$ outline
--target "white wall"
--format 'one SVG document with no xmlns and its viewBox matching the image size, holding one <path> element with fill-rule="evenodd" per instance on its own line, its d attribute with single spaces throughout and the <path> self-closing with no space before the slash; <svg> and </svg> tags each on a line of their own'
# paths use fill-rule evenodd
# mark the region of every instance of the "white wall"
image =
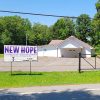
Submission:
<svg viewBox="0 0 100 100">
<path fill-rule="evenodd" d="M 89 48 L 83 48 L 82 51 L 82 55 L 83 53 L 82 57 L 91 57 L 91 49 Z M 84 54 L 85 54 L 85 55 L 84 56 Z"/>
<path fill-rule="evenodd" d="M 46 50 L 48 51 L 44 51 L 43 56 L 56 57 L 57 57 L 57 50 Z"/>
<path fill-rule="evenodd" d="M 58 57 L 61 57 L 61 49 L 58 48 Z"/>
<path fill-rule="evenodd" d="M 55 47 L 42 47 L 40 48 L 39 48 L 38 52 L 38 56 L 39 56 L 42 57 L 40 56 L 47 57 L 58 57 L 59 56 L 60 58 L 60 50 Z"/>
</svg>

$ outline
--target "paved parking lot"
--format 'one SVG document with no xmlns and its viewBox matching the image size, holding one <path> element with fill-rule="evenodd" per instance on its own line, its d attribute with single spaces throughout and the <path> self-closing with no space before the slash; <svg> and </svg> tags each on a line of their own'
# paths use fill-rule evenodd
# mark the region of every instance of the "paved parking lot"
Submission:
<svg viewBox="0 0 100 100">
<path fill-rule="evenodd" d="M 32 71 L 48 71 L 46 72 L 55 71 L 77 71 L 78 69 L 79 63 L 79 59 L 77 58 L 54 58 L 42 57 L 37 59 L 39 60 L 37 61 L 32 61 L 31 66 L 32 64 Z M 26 71 L 30 70 L 30 62 L 26 61 L 22 61 L 24 62 L 13 62 L 13 71 Z M 93 69 L 92 66 L 95 67 L 95 58 L 85 58 L 85 60 L 83 59 L 81 59 L 81 68 L 84 69 Z M 2 59 L 0 59 L 0 71 L 10 71 L 10 69 L 11 63 L 9 62 L 4 62 L 4 60 Z M 99 70 L 100 67 L 100 60 L 98 57 L 96 60 L 96 65 Z M 90 63 L 85 62 L 87 61 Z"/>
</svg>

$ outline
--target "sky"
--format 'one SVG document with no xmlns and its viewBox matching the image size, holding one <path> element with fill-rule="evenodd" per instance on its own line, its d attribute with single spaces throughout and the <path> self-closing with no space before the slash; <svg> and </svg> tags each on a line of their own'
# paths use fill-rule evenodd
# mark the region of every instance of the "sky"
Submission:
<svg viewBox="0 0 100 100">
<path fill-rule="evenodd" d="M 70 16 L 76 16 L 76 17 L 81 15 L 82 14 L 88 14 L 92 19 L 96 13 L 95 3 L 99 0 L 0 0 L 0 10 L 6 10 L 22 12 L 38 13 L 45 14 L 59 15 Z M 31 22 L 33 24 L 38 22 L 42 24 L 48 25 L 49 26 L 55 23 L 59 18 L 49 17 L 38 16 L 24 15 L 16 14 L 4 13 L 0 12 L 0 16 L 10 16 L 17 15 L 22 17 L 23 18 L 28 18 Z"/>
</svg>

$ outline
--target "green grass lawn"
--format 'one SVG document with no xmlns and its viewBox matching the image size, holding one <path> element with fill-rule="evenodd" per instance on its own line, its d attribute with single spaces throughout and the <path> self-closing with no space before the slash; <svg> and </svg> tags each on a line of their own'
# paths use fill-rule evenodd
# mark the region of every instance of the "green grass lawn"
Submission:
<svg viewBox="0 0 100 100">
<path fill-rule="evenodd" d="M 4 56 L 4 54 L 0 54 L 0 58 L 3 58 Z"/>
<path fill-rule="evenodd" d="M 84 72 L 80 74 L 77 72 L 32 72 L 32 75 L 27 74 L 27 71 L 25 75 L 25 71 L 24 73 L 17 72 L 13 72 L 14 75 L 11 75 L 10 72 L 0 72 L 0 88 L 15 87 L 23 87 L 38 86 L 53 85 L 57 85 L 72 84 L 80 84 L 95 83 L 100 83 L 100 71 L 87 71 L 89 72 Z"/>
</svg>

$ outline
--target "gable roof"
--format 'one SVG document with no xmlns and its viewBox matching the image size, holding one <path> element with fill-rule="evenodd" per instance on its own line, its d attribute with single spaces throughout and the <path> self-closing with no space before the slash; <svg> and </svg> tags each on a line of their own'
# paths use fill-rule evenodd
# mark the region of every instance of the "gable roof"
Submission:
<svg viewBox="0 0 100 100">
<path fill-rule="evenodd" d="M 70 43 L 72 40 L 74 44 L 75 42 L 78 46 L 79 44 L 79 47 L 83 48 L 81 47 L 89 48 L 93 49 L 93 47 L 86 43 L 81 40 L 80 40 L 74 36 L 70 36 L 70 37 L 64 40 L 53 40 L 47 45 L 43 45 L 38 47 L 40 48 L 45 47 L 52 47 L 57 48 L 61 48 L 62 45 L 66 42 L 66 43 Z"/>
<path fill-rule="evenodd" d="M 53 40 L 48 44 L 51 45 L 58 45 L 65 40 Z"/>
<path fill-rule="evenodd" d="M 90 48 L 94 48 L 93 47 L 79 39 L 74 36 L 70 36 L 70 37 L 66 39 L 58 45 L 61 46 L 64 42 L 68 42 L 72 41 L 75 42 L 82 47 Z"/>
</svg>

